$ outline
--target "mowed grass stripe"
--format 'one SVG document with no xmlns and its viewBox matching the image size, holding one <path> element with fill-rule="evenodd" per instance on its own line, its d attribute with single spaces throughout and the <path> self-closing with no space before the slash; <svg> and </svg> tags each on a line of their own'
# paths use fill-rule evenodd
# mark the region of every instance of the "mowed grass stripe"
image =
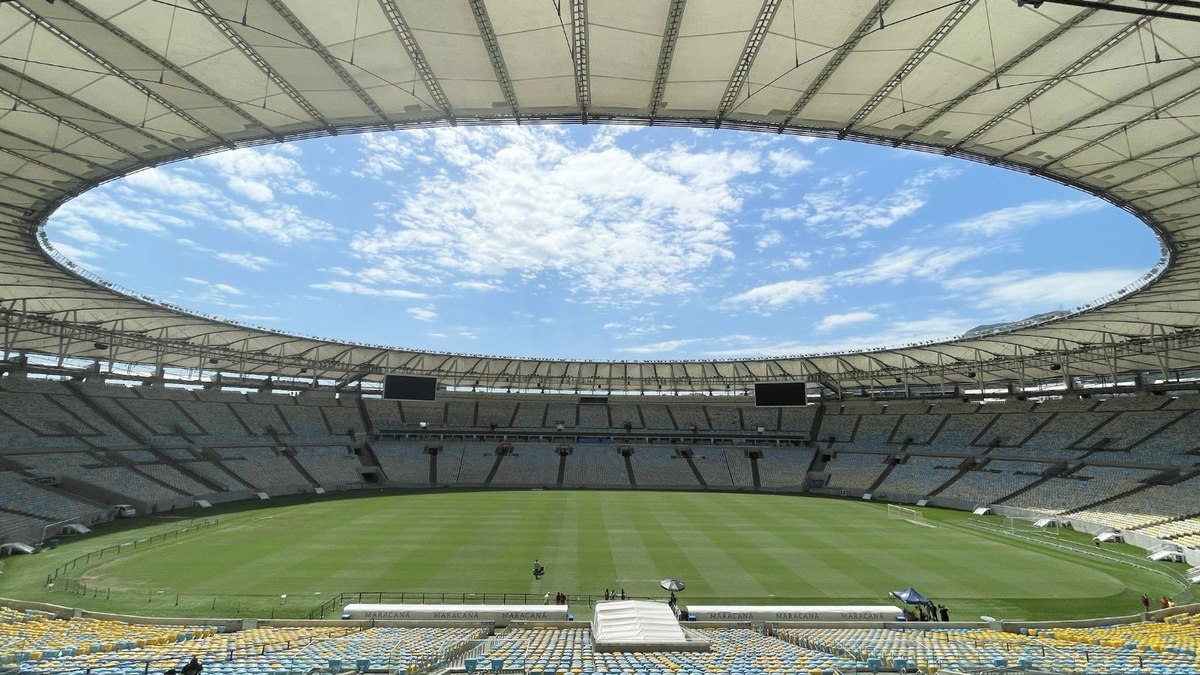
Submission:
<svg viewBox="0 0 1200 675">
<path fill-rule="evenodd" d="M 281 609 L 277 594 L 289 593 L 289 611 L 341 591 L 403 591 L 521 593 L 565 592 L 573 596 L 624 587 L 631 596 L 663 597 L 656 581 L 672 575 L 688 582 L 683 601 L 755 602 L 878 603 L 887 592 L 910 584 L 955 608 L 961 617 L 984 613 L 1012 618 L 1049 618 L 1124 613 L 1143 591 L 1153 596 L 1181 592 L 1170 581 L 1151 573 L 1054 550 L 961 526 L 965 514 L 925 510 L 935 529 L 887 519 L 884 506 L 843 500 L 777 495 L 588 490 L 584 491 L 494 491 L 330 497 L 275 507 L 246 503 L 245 510 L 220 513 L 221 525 L 105 560 L 86 574 L 90 588 L 114 588 L 112 600 L 44 593 L 46 573 L 74 556 L 170 527 L 157 521 L 132 531 L 125 522 L 36 556 L 8 558 L 5 578 L 6 594 L 132 613 L 206 612 L 215 607 Z M 534 556 L 547 564 L 547 579 L 535 583 L 530 572 Z M 178 607 L 159 607 L 159 591 L 183 595 Z M 244 599 L 276 595 L 273 605 Z"/>
<path fill-rule="evenodd" d="M 694 534 L 676 526 L 680 494 L 671 494 L 665 504 L 658 495 L 638 493 L 629 501 L 631 513 L 639 526 L 639 531 L 654 567 L 650 572 L 650 577 L 687 579 L 701 585 L 708 583 L 709 579 L 702 575 L 694 564 L 702 554 L 695 546 L 696 540 Z M 653 596 L 662 596 L 667 593 L 655 585 L 647 594 Z"/>
<path fill-rule="evenodd" d="M 795 561 L 788 562 L 771 551 L 770 542 L 754 525 L 762 520 L 756 518 L 739 518 L 736 522 L 731 519 L 732 510 L 727 509 L 720 513 L 709 510 L 704 500 L 691 498 L 679 510 L 680 516 L 686 520 L 686 526 L 704 540 L 702 546 L 694 552 L 706 583 L 702 586 L 692 585 L 693 595 L 711 594 L 717 589 L 726 588 L 728 593 L 749 597 L 767 597 L 782 587 L 803 585 L 804 579 L 795 573 Z"/>
<path fill-rule="evenodd" d="M 604 537 L 610 550 L 614 571 L 610 579 L 598 580 L 601 588 L 611 585 L 615 590 L 625 589 L 629 595 L 646 595 L 652 592 L 661 573 L 655 566 L 655 562 L 640 533 L 640 524 L 635 521 L 629 507 L 632 502 L 629 498 L 633 493 L 605 492 L 599 494 L 598 505 L 604 514 L 605 532 L 597 532 L 597 537 Z"/>
<path fill-rule="evenodd" d="M 796 602 L 826 604 L 833 602 L 877 603 L 884 596 L 888 578 L 895 572 L 870 563 L 874 557 L 850 558 L 836 541 L 851 541 L 843 536 L 842 529 L 858 518 L 865 517 L 863 513 L 843 513 L 847 507 L 859 507 L 856 503 L 840 502 L 841 508 L 829 508 L 830 500 L 824 503 L 787 496 L 765 496 L 762 500 L 733 500 L 724 508 L 725 518 L 735 517 L 741 519 L 741 531 L 761 538 L 769 550 L 777 551 L 774 555 L 791 561 L 791 584 L 787 583 L 787 576 L 776 582 L 771 594 Z M 881 573 L 872 575 L 870 568 Z M 835 544 L 825 539 L 835 539 Z"/>
</svg>

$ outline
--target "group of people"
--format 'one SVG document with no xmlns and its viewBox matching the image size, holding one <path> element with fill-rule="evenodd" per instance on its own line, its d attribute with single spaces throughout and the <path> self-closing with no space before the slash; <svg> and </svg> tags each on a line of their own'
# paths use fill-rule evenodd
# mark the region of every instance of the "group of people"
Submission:
<svg viewBox="0 0 1200 675">
<path fill-rule="evenodd" d="M 559 605 L 563 605 L 567 604 L 568 596 L 564 592 L 560 591 L 555 594 L 555 604 Z M 544 596 L 544 604 L 550 604 L 550 593 L 546 592 Z"/>
<path fill-rule="evenodd" d="M 912 621 L 934 621 L 949 622 L 949 612 L 947 607 L 943 604 L 936 604 L 931 601 L 926 604 L 920 605 L 916 605 L 912 610 L 906 609 L 904 611 L 905 620 Z"/>
<path fill-rule="evenodd" d="M 1166 596 L 1162 596 L 1159 602 L 1161 609 L 1167 609 L 1175 606 L 1175 602 Z M 1150 610 L 1151 601 L 1148 595 L 1142 594 L 1141 599 L 1141 603 L 1145 612 L 1151 611 Z"/>
<path fill-rule="evenodd" d="M 611 589 L 606 588 L 604 592 L 604 600 L 625 600 L 626 598 L 625 592 L 623 588 L 618 591 L 617 589 Z"/>
</svg>

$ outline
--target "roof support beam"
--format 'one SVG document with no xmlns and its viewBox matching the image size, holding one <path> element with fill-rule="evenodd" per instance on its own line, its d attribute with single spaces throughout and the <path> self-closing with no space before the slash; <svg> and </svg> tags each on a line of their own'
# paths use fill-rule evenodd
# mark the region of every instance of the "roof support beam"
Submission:
<svg viewBox="0 0 1200 675">
<path fill-rule="evenodd" d="M 185 111 L 158 95 L 138 80 L 73 38 L 63 30 L 36 14 L 19 3 L 12 3 L 14 7 L 28 18 L 32 20 L 39 26 L 102 67 L 112 75 L 170 112 L 201 132 L 204 136 L 228 143 L 226 139 Z M 145 127 L 145 119 L 141 126 Z"/>
<path fill-rule="evenodd" d="M 862 39 L 877 29 L 876 24 L 881 22 L 881 17 L 894 0 L 879 0 L 875 11 L 866 15 L 848 38 L 836 50 L 830 59 L 808 88 L 794 104 L 780 125 L 780 131 L 788 127 L 794 118 L 799 115 L 819 92 L 828 80 L 832 76 Z"/>
<path fill-rule="evenodd" d="M 1002 64 L 993 72 L 980 79 L 961 93 L 948 101 L 920 123 L 901 139 L 906 140 L 925 129 L 965 101 L 979 93 L 986 87 L 994 84 L 998 87 L 999 78 L 1030 57 L 1094 14 L 1096 10 L 1081 12 L 1059 25 L 1053 30 Z"/>
<path fill-rule="evenodd" d="M 979 0 L 963 0 L 939 25 L 935 30 L 908 58 L 893 74 L 883 86 L 854 114 L 844 128 L 851 129 L 860 125 L 864 119 L 882 103 L 942 41 L 966 16 L 976 5 Z"/>
<path fill-rule="evenodd" d="M 127 157 L 138 158 L 133 152 L 114 143 L 105 138 L 90 131 L 78 125 L 71 120 L 63 117 L 1 86 L 0 92 L 9 97 L 15 102 L 39 114 L 52 118 L 59 124 L 75 131 Z"/>
<path fill-rule="evenodd" d="M 0 72 L 22 80 L 22 86 L 35 87 L 47 93 L 51 94 L 53 98 L 61 100 L 78 107 L 97 117 L 97 121 L 106 121 L 117 127 L 134 133 L 141 136 L 154 144 L 159 144 L 178 152 L 184 151 L 170 142 L 146 131 L 143 127 L 132 124 L 60 90 L 54 88 L 43 82 L 32 79 L 19 71 L 0 63 Z"/>
<path fill-rule="evenodd" d="M 667 15 L 666 24 L 663 30 L 663 36 L 648 108 L 649 115 L 652 121 L 656 116 L 662 104 L 674 51 L 679 35 L 679 31 L 685 6 L 687 0 L 671 0 Z"/>
<path fill-rule="evenodd" d="M 1030 105 L 1036 99 L 1079 72 L 1128 37 L 1136 33 L 1141 27 L 1143 19 L 1123 27 L 1087 54 L 1053 76 L 1045 80 L 1036 88 L 1012 104 L 1008 108 L 968 134 L 952 147 L 958 149 L 978 138 L 1020 110 Z"/>
<path fill-rule="evenodd" d="M 1086 150 L 1097 146 L 1127 131 L 1137 125 L 1160 116 L 1161 112 L 1200 95 L 1200 88 L 1188 92 L 1166 103 L 1160 105 L 1153 110 L 1142 115 L 1127 123 L 1121 125 L 1098 137 L 1056 158 L 1042 167 L 1047 167 L 1060 164 L 1065 160 L 1075 156 Z"/>
<path fill-rule="evenodd" d="M 734 108 L 738 98 L 745 85 L 750 71 L 768 31 L 777 13 L 781 0 L 764 0 L 738 60 L 730 77 L 718 107 L 718 125 Z"/>
<path fill-rule="evenodd" d="M 63 0 L 64 4 L 78 12 L 89 21 L 102 26 L 123 41 L 160 65 L 160 67 L 178 77 L 190 86 L 214 99 L 246 121 L 250 125 L 261 129 L 274 136 L 279 134 L 248 113 L 243 108 L 199 80 L 167 58 L 150 48 L 80 4 L 75 0 Z"/>
<path fill-rule="evenodd" d="M 385 124 L 390 124 L 390 120 L 381 108 L 316 37 L 287 7 L 281 0 L 266 0 L 271 6 L 300 37 L 316 55 L 320 57 L 325 63 L 359 99 L 366 106 Z"/>
<path fill-rule="evenodd" d="M 588 42 L 587 4 L 585 0 L 571 0 L 571 46 L 577 104 L 583 121 L 587 122 L 590 105 L 590 66 Z"/>
<path fill-rule="evenodd" d="M 485 0 L 468 0 L 495 75 L 502 92 L 513 116 L 519 123 L 521 118 L 518 100 L 501 50 L 499 46 L 497 37 L 486 8 Z"/>
<path fill-rule="evenodd" d="M 413 64 L 426 88 L 430 93 L 438 110 L 444 115 L 452 126 L 456 126 L 457 122 L 453 109 L 438 80 L 432 70 L 409 25 L 405 20 L 394 0 L 379 0 L 380 4 L 392 27 Z"/>
<path fill-rule="evenodd" d="M 1049 136 L 1057 136 L 1068 130 L 1078 126 L 1084 122 L 1148 93 L 1154 89 L 1170 83 L 1175 80 L 1200 70 L 1200 63 L 1195 63 L 1153 83 L 1148 84 L 1098 108 L 1087 112 L 1054 129 L 1043 132 L 1034 139 L 1006 153 L 1000 159 L 1005 158 L 1022 151 Z M 1043 169 L 1067 159 L 1112 136 L 1115 132 L 1109 134 L 1084 144 L 1041 165 Z M 1152 111 L 1138 119 L 1145 119 L 1154 116 Z"/>
<path fill-rule="evenodd" d="M 191 0 L 193 6 L 213 24 L 240 53 L 252 63 L 273 84 L 314 120 L 320 123 L 329 133 L 334 133 L 332 126 L 310 102 L 289 82 L 276 72 L 272 66 L 222 17 L 203 0 Z"/>
</svg>

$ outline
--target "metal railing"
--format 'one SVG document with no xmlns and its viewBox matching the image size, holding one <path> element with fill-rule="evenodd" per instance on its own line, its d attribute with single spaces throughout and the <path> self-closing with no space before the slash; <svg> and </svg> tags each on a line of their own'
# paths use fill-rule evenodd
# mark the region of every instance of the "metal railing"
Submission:
<svg viewBox="0 0 1200 675">
<path fill-rule="evenodd" d="M 341 607 L 350 603 L 405 604 L 511 604 L 534 605 L 551 604 L 549 594 L 525 593 L 486 592 L 395 591 L 353 591 L 339 593 L 312 610 L 307 615 L 307 619 L 321 619 L 336 610 L 339 617 Z M 597 601 L 604 600 L 602 596 L 585 594 L 569 596 L 567 602 L 592 607 Z"/>
<path fill-rule="evenodd" d="M 177 538 L 184 535 L 213 527 L 219 524 L 219 520 L 215 518 L 192 519 L 186 526 L 162 533 L 106 547 L 102 549 L 90 551 L 64 563 L 56 568 L 48 575 L 47 582 L 48 586 L 71 570 L 75 569 L 81 565 L 86 566 L 94 560 L 103 560 L 106 555 L 110 558 L 123 553 Z"/>
</svg>

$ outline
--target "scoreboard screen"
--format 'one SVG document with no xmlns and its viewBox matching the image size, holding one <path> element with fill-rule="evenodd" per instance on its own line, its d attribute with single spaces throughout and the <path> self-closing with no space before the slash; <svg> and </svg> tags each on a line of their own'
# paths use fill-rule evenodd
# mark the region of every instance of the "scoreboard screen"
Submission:
<svg viewBox="0 0 1200 675">
<path fill-rule="evenodd" d="M 755 406 L 760 407 L 803 406 L 807 404 L 805 382 L 778 382 L 776 383 L 755 383 Z"/>
<path fill-rule="evenodd" d="M 384 376 L 383 399 L 431 401 L 435 400 L 437 379 L 432 377 L 426 377 L 389 374 Z"/>
</svg>

